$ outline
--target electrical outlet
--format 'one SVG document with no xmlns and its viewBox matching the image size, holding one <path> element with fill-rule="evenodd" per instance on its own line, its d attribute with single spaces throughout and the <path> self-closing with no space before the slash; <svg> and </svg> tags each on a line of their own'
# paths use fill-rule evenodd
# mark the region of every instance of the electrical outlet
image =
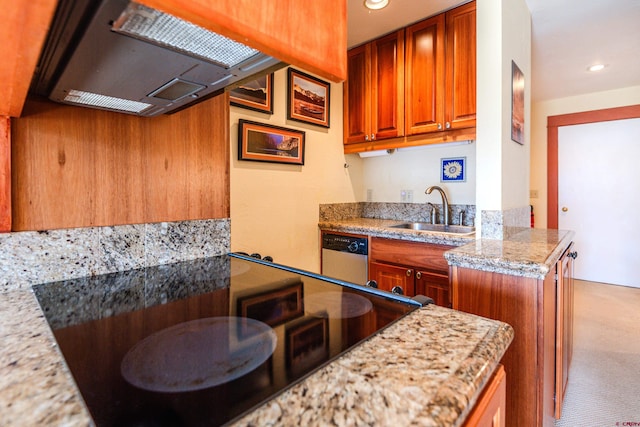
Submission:
<svg viewBox="0 0 640 427">
<path fill-rule="evenodd" d="M 402 202 L 406 202 L 407 195 L 406 190 L 401 190 L 400 193 L 400 201 Z"/>
<path fill-rule="evenodd" d="M 367 189 L 366 196 L 366 201 L 368 202 L 372 202 L 373 200 L 373 190 L 371 189 Z"/>
<path fill-rule="evenodd" d="M 411 203 L 413 202 L 413 190 L 406 190 L 406 202 Z"/>
<path fill-rule="evenodd" d="M 538 190 L 530 190 L 530 198 L 534 198 L 534 199 L 539 197 L 538 194 Z"/>
</svg>

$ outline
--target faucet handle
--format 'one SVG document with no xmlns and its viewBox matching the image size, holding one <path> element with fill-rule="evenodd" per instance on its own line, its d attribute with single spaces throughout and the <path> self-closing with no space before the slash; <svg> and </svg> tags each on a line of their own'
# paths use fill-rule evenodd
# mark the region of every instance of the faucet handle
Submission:
<svg viewBox="0 0 640 427">
<path fill-rule="evenodd" d="M 431 207 L 431 215 L 430 213 L 431 218 L 431 222 L 432 224 L 436 224 L 436 209 L 434 205 L 430 202 L 426 203 Z"/>
<path fill-rule="evenodd" d="M 459 225 L 463 226 L 463 221 L 465 212 L 466 211 L 462 210 L 459 213 Z"/>
</svg>

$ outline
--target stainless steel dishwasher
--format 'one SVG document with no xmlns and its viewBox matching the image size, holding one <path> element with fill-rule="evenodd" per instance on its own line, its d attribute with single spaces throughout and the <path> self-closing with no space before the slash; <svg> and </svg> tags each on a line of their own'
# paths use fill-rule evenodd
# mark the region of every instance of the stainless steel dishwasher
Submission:
<svg viewBox="0 0 640 427">
<path fill-rule="evenodd" d="M 368 255 L 368 241 L 367 237 L 336 234 L 322 233 L 322 253 L 321 274 L 330 277 L 345 281 L 362 285 L 365 285 L 367 281 Z"/>
</svg>

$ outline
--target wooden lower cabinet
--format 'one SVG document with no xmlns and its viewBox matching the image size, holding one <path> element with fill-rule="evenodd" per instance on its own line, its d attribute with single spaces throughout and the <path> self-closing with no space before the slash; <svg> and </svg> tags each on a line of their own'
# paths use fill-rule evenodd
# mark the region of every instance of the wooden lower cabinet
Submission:
<svg viewBox="0 0 640 427">
<path fill-rule="evenodd" d="M 558 277 L 566 276 L 564 280 L 556 279 L 556 269 L 551 269 L 543 279 L 523 277 L 476 270 L 453 266 L 451 270 L 452 305 L 454 309 L 505 322 L 511 325 L 515 331 L 514 339 L 502 359 L 508 381 L 506 389 L 506 426 L 553 426 L 559 410 L 557 406 L 562 404 L 562 393 L 556 394 L 556 384 L 564 389 L 570 360 L 572 338 L 566 328 L 558 330 L 558 319 L 563 318 L 565 325 L 571 325 L 573 316 L 572 301 L 558 300 L 559 288 L 563 288 L 562 283 L 572 282 L 570 268 L 558 269 Z M 561 363 L 559 376 L 561 380 L 556 379 L 556 363 Z M 561 335 L 562 345 L 556 342 L 556 334 Z M 557 264 L 563 265 L 568 250 Z"/>
<path fill-rule="evenodd" d="M 573 281 L 573 261 L 577 255 L 577 252 L 572 252 L 573 244 L 571 244 L 557 263 L 557 305 L 558 309 L 556 315 L 556 374 L 555 383 L 556 387 L 555 392 L 556 397 L 555 414 L 556 419 L 561 419 L 562 407 L 568 381 L 568 374 L 572 357 L 573 349 L 574 286 Z"/>
<path fill-rule="evenodd" d="M 492 377 L 489 382 L 485 387 L 476 404 L 469 414 L 462 427 L 506 427 L 506 421 L 505 413 L 506 407 L 506 375 L 503 365 L 498 365 Z"/>
<path fill-rule="evenodd" d="M 372 237 L 369 254 L 369 280 L 376 280 L 379 289 L 400 293 L 407 296 L 424 295 L 432 298 L 437 305 L 450 307 L 450 294 L 448 270 L 448 266 L 443 254 L 454 246 Z"/>
</svg>

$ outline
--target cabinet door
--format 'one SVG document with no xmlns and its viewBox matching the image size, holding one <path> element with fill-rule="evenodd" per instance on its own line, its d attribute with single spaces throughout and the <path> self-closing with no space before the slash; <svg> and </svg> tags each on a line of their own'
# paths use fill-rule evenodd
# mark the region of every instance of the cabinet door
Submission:
<svg viewBox="0 0 640 427">
<path fill-rule="evenodd" d="M 371 127 L 372 139 L 376 140 L 404 136 L 404 30 L 400 30 L 382 38 L 371 42 Z"/>
<path fill-rule="evenodd" d="M 475 127 L 476 123 L 476 3 L 472 2 L 447 12 L 446 17 L 446 69 L 445 129 L 455 129 L 471 127 Z"/>
<path fill-rule="evenodd" d="M 506 423 L 505 415 L 506 403 L 506 375 L 503 365 L 499 365 L 490 381 L 486 386 L 476 404 L 465 421 L 462 427 L 505 427 Z"/>
<path fill-rule="evenodd" d="M 406 124 L 405 132 L 409 135 L 443 130 L 445 86 L 444 82 L 445 62 L 445 15 L 441 14 L 406 28 L 405 35 L 406 50 L 405 89 Z"/>
<path fill-rule="evenodd" d="M 415 274 L 415 295 L 424 295 L 433 299 L 436 305 L 451 308 L 449 282 L 449 277 L 445 274 L 438 274 L 421 270 L 417 270 Z"/>
<path fill-rule="evenodd" d="M 412 268 L 387 264 L 375 262 L 369 262 L 369 279 L 377 282 L 379 289 L 391 292 L 398 287 L 402 290 L 403 295 L 411 296 L 415 296 L 414 277 L 414 271 Z"/>
<path fill-rule="evenodd" d="M 353 49 L 348 52 L 348 78 L 345 82 L 343 88 L 344 108 L 344 144 L 363 142 L 370 135 L 371 124 L 370 71 L 370 43 Z"/>
<path fill-rule="evenodd" d="M 557 293 L 556 316 L 556 347 L 555 410 L 555 415 L 556 419 L 560 418 L 564 398 L 568 381 L 568 373 L 572 357 L 573 345 L 573 273 L 573 257 L 575 253 L 571 252 L 574 244 L 571 244 L 557 264 L 557 280 L 556 289 Z"/>
</svg>

